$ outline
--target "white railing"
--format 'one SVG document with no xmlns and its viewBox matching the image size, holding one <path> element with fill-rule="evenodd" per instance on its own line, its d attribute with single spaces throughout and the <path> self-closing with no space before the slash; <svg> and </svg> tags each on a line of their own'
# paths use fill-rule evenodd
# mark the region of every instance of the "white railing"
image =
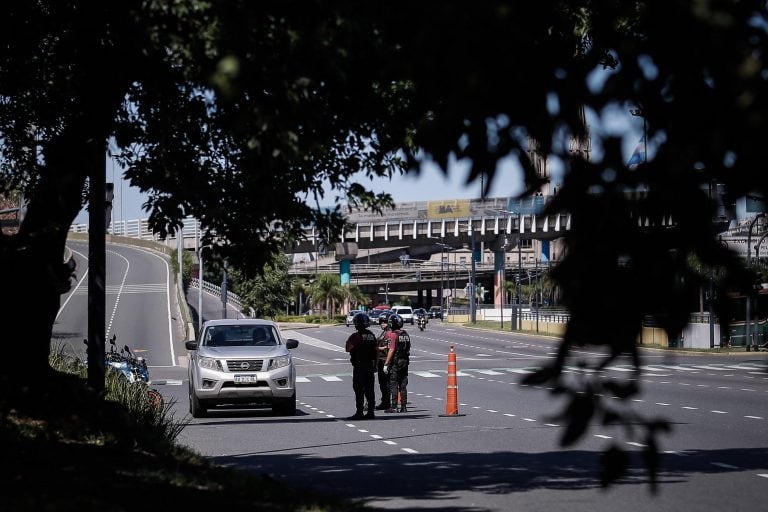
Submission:
<svg viewBox="0 0 768 512">
<path fill-rule="evenodd" d="M 110 235 L 130 237 L 144 240 L 163 241 L 160 237 L 154 234 L 149 228 L 149 218 L 138 219 L 115 221 L 110 222 L 107 231 Z M 182 237 L 195 239 L 200 234 L 200 223 L 193 217 L 189 216 L 182 220 Z M 88 233 L 89 226 L 88 222 L 83 224 L 74 224 L 70 226 L 70 231 L 77 233 Z M 175 237 L 168 237 L 168 240 L 175 240 Z"/>
<path fill-rule="evenodd" d="M 221 287 L 205 281 L 203 279 L 202 284 L 202 290 L 215 296 L 221 298 Z M 227 300 L 228 304 L 231 304 L 236 307 L 240 312 L 243 309 L 241 299 L 238 295 L 228 291 L 227 294 Z M 195 288 L 200 289 L 199 280 L 197 277 L 192 277 L 190 285 Z"/>
</svg>

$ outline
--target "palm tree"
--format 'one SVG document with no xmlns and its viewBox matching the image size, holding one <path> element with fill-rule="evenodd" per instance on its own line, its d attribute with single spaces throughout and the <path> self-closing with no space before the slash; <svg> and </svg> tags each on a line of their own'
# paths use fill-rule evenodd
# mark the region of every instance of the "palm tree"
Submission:
<svg viewBox="0 0 768 512">
<path fill-rule="evenodd" d="M 370 301 L 369 297 L 361 290 L 359 286 L 355 285 L 351 285 L 343 287 L 344 297 L 344 301 L 350 305 L 350 309 L 359 309 L 359 305 L 368 304 Z"/>
<path fill-rule="evenodd" d="M 326 313 L 326 317 L 330 319 L 335 312 L 337 303 L 343 300 L 345 292 L 343 288 L 338 281 L 338 276 L 331 274 L 320 274 L 312 284 L 310 295 L 313 305 L 325 304 Z"/>
<path fill-rule="evenodd" d="M 298 297 L 297 308 L 298 315 L 302 313 L 302 305 L 308 301 L 310 293 L 309 294 L 310 287 L 309 283 L 301 279 L 292 279 L 290 284 L 292 297 L 295 299 Z"/>
</svg>

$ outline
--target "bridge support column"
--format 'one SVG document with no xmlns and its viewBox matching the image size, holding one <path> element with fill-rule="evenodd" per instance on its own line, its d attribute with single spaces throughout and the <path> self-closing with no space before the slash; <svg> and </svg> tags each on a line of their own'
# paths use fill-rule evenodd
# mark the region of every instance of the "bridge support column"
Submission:
<svg viewBox="0 0 768 512">
<path fill-rule="evenodd" d="M 336 243 L 335 246 L 336 253 L 335 258 L 339 262 L 340 276 L 340 284 L 344 287 L 348 288 L 350 284 L 351 264 L 351 260 L 357 256 L 358 252 L 358 248 L 356 243 Z M 348 293 L 344 300 L 341 313 L 346 315 L 350 310 L 349 294 Z"/>
<path fill-rule="evenodd" d="M 496 309 L 503 308 L 504 303 L 505 265 L 505 253 L 504 249 L 499 251 L 494 251 L 494 285 L 493 289 L 494 305 Z"/>
<path fill-rule="evenodd" d="M 340 284 L 343 286 L 349 286 L 350 282 L 351 270 L 351 261 L 346 259 L 339 262 L 340 274 Z"/>
<path fill-rule="evenodd" d="M 550 260 L 550 240 L 540 240 L 540 261 L 544 264 L 548 264 Z"/>
<path fill-rule="evenodd" d="M 339 262 L 340 274 L 340 284 L 344 287 L 349 288 L 350 283 L 351 267 L 351 260 L 347 259 L 344 259 Z M 341 313 L 346 314 L 350 311 L 351 307 L 349 300 L 348 294 L 344 299 L 344 303 L 342 307 L 343 311 Z"/>
<path fill-rule="evenodd" d="M 419 307 L 423 307 L 424 301 L 424 290 L 422 289 L 418 289 L 417 292 L 417 304 L 415 304 Z"/>
</svg>

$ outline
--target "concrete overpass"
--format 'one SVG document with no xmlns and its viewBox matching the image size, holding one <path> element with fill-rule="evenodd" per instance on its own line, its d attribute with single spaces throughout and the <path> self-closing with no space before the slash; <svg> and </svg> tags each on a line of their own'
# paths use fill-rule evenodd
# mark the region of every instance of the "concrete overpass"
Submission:
<svg viewBox="0 0 768 512">
<path fill-rule="evenodd" d="M 307 275 L 319 266 L 320 253 L 332 254 L 324 263 L 336 266 L 343 284 L 349 284 L 353 277 L 368 290 L 385 285 L 385 277 L 368 274 L 368 278 L 378 281 L 359 282 L 360 272 L 353 272 L 351 264 L 359 265 L 374 253 L 379 263 L 398 263 L 396 259 L 402 255 L 412 260 L 427 260 L 437 253 L 472 247 L 479 284 L 493 276 L 493 300 L 499 307 L 503 298 L 501 291 L 506 274 L 523 279 L 523 270 L 546 266 L 560 258 L 562 248 L 557 241 L 570 229 L 571 219 L 570 213 L 543 214 L 544 206 L 552 197 L 536 196 L 522 200 L 510 198 L 462 199 L 397 203 L 394 209 L 380 214 L 351 208 L 347 215 L 348 229 L 336 240 L 328 240 L 312 227 L 308 227 L 305 240 L 285 252 L 292 254 L 304 254 L 309 265 Z M 178 242 L 175 238 L 160 240 L 148 230 L 147 218 L 114 222 L 109 227 L 110 234 L 155 240 L 176 247 Z M 190 217 L 184 220 L 182 232 L 184 248 L 193 250 L 197 247 L 200 231 L 199 221 Z M 430 279 L 425 276 L 418 280 L 391 278 L 392 283 L 400 289 L 410 285 L 410 290 L 425 291 L 428 284 L 437 280 L 434 276 Z M 72 226 L 71 231 L 87 232 L 88 224 Z M 494 256 L 492 264 L 484 258 L 489 252 Z M 640 225 L 648 220 L 638 219 Z"/>
</svg>

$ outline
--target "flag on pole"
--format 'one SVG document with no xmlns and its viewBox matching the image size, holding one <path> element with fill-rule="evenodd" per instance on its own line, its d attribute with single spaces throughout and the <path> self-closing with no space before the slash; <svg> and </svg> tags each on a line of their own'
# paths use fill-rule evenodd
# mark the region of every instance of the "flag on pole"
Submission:
<svg viewBox="0 0 768 512">
<path fill-rule="evenodd" d="M 630 167 L 638 166 L 637 165 L 646 161 L 645 140 L 645 135 L 643 135 L 638 143 L 627 164 Z"/>
</svg>

